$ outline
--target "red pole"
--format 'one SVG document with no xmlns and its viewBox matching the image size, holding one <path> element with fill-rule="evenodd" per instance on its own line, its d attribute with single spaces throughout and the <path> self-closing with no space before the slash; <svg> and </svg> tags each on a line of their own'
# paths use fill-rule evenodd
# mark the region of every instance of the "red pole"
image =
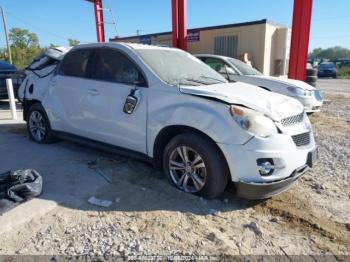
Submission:
<svg viewBox="0 0 350 262">
<path fill-rule="evenodd" d="M 312 12 L 312 0 L 294 0 L 294 6 L 293 21 L 292 30 L 291 49 L 289 65 L 289 78 L 296 79 L 304 81 L 306 78 L 306 69 L 308 54 L 309 43 L 311 22 Z"/>
<path fill-rule="evenodd" d="M 102 0 L 94 0 L 94 6 L 96 23 L 97 37 L 98 42 L 105 42 L 105 37 L 104 22 L 103 9 L 102 4 Z"/>
<path fill-rule="evenodd" d="M 178 48 L 179 47 L 178 42 L 178 0 L 172 0 L 172 44 L 174 48 Z"/>
<path fill-rule="evenodd" d="M 178 34 L 179 48 L 183 49 L 183 50 L 187 51 L 187 0 L 178 0 Z"/>
</svg>

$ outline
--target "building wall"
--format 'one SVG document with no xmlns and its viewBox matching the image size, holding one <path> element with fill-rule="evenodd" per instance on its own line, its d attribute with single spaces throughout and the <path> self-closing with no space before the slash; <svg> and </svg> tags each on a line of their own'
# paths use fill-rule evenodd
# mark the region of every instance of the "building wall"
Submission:
<svg viewBox="0 0 350 262">
<path fill-rule="evenodd" d="M 216 37 L 234 36 L 238 36 L 237 49 L 237 59 L 244 53 L 248 53 L 253 66 L 266 75 L 280 75 L 284 73 L 286 61 L 285 62 L 287 52 L 286 41 L 289 30 L 288 28 L 280 27 L 270 23 L 264 23 L 245 26 L 237 26 L 225 28 L 219 28 L 200 30 L 199 41 L 188 41 L 188 51 L 193 54 L 214 54 L 214 45 Z M 121 41 L 139 43 L 150 43 L 157 45 L 172 46 L 172 36 L 171 32 L 166 34 L 157 34 L 150 36 L 139 36 L 114 40 L 117 41 Z M 189 32 L 197 30 L 189 30 Z"/>
<path fill-rule="evenodd" d="M 228 36 L 238 36 L 238 47 L 237 58 L 244 53 L 249 53 L 253 66 L 260 70 L 264 70 L 263 60 L 264 56 L 264 48 L 265 44 L 264 39 L 264 24 L 256 25 L 249 26 L 228 28 L 211 30 L 201 31 L 200 34 L 200 42 L 190 42 L 188 46 L 191 53 L 196 54 L 204 53 L 214 54 L 214 41 L 215 37 Z"/>
<path fill-rule="evenodd" d="M 288 70 L 287 64 L 288 65 L 290 50 L 290 37 L 291 31 L 289 28 L 279 27 L 272 24 L 266 24 L 265 32 L 265 36 L 264 69 L 264 74 L 271 75 L 283 75 L 287 74 Z"/>
</svg>

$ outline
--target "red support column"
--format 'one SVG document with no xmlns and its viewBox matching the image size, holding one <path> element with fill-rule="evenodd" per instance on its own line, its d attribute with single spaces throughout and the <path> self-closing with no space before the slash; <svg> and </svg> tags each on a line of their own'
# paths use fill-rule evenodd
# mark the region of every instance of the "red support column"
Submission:
<svg viewBox="0 0 350 262">
<path fill-rule="evenodd" d="M 178 38 L 179 48 L 183 49 L 183 50 L 187 51 L 187 0 L 178 0 Z"/>
<path fill-rule="evenodd" d="M 289 78 L 305 81 L 306 77 L 306 69 L 308 54 L 310 32 L 312 11 L 312 0 L 294 0 L 294 6 L 293 23 L 292 30 L 291 49 L 289 65 Z"/>
<path fill-rule="evenodd" d="M 96 23 L 97 37 L 98 42 L 105 42 L 105 35 L 104 22 L 103 9 L 102 4 L 102 0 L 94 0 L 94 6 Z"/>
<path fill-rule="evenodd" d="M 178 48 L 179 47 L 178 42 L 178 0 L 172 0 L 172 43 L 174 48 Z"/>
</svg>

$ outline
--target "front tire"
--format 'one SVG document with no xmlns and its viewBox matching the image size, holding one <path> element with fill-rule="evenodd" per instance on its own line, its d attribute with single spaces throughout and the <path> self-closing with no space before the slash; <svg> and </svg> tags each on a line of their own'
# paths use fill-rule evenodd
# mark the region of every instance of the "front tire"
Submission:
<svg viewBox="0 0 350 262">
<path fill-rule="evenodd" d="M 37 143 L 43 144 L 52 143 L 53 141 L 53 136 L 49 121 L 43 108 L 39 103 L 36 103 L 31 106 L 28 111 L 27 120 L 27 129 L 30 139 Z"/>
<path fill-rule="evenodd" d="M 204 137 L 193 133 L 185 133 L 177 136 L 169 142 L 164 151 L 163 162 L 164 169 L 170 180 L 177 188 L 185 192 L 199 195 L 208 199 L 212 199 L 221 195 L 224 191 L 228 183 L 229 173 L 225 159 L 215 143 Z"/>
</svg>

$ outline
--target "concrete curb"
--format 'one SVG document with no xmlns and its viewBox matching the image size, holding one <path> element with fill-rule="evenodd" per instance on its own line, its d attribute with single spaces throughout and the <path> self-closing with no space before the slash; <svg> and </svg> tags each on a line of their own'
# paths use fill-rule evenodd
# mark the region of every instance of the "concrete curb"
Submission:
<svg viewBox="0 0 350 262">
<path fill-rule="evenodd" d="M 46 214 L 51 211 L 57 207 L 57 203 L 53 201 L 40 199 L 41 198 L 36 198 L 22 204 L 7 212 L 0 217 L 0 235 L 4 233 L 8 232 L 12 230 L 16 230 L 20 226 L 28 222 L 34 218 L 38 218 Z"/>
</svg>

